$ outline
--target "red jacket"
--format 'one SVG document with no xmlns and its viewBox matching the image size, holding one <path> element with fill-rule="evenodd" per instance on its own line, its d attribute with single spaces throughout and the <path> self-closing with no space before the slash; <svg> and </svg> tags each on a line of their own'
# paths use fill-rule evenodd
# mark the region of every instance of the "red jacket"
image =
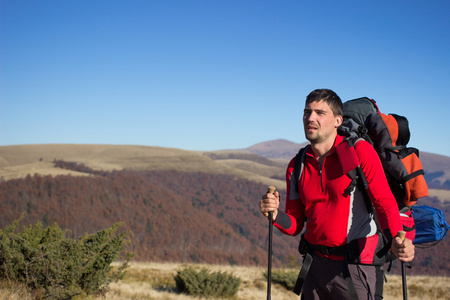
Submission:
<svg viewBox="0 0 450 300">
<path fill-rule="evenodd" d="M 349 195 L 344 194 L 351 181 L 350 178 L 342 172 L 335 149 L 337 145 L 343 141 L 343 137 L 337 136 L 335 143 L 329 154 L 324 160 L 322 170 L 311 149 L 306 152 L 303 172 L 299 180 L 299 194 L 295 190 L 294 185 L 291 181 L 295 158 L 291 160 L 287 168 L 286 174 L 287 190 L 285 214 L 280 211 L 274 224 L 282 232 L 289 235 L 296 235 L 302 231 L 306 219 L 307 219 L 305 237 L 310 244 L 332 247 L 341 246 L 358 239 L 363 251 L 361 255 L 362 263 L 370 263 L 378 240 L 376 233 L 376 225 L 370 216 L 365 205 L 362 192 L 356 190 Z M 356 142 L 355 149 L 359 158 L 360 164 L 369 184 L 368 192 L 380 222 L 383 231 L 389 230 L 388 237 L 395 236 L 402 228 L 401 222 L 396 200 L 390 190 L 380 161 L 374 148 L 366 141 Z"/>
</svg>

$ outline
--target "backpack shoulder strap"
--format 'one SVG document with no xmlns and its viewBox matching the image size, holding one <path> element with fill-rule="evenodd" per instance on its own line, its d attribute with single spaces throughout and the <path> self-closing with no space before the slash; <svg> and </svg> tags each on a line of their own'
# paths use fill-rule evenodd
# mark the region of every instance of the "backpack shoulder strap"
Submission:
<svg viewBox="0 0 450 300">
<path fill-rule="evenodd" d="M 350 150 L 348 155 L 354 155 L 358 162 L 357 167 L 348 172 L 347 176 L 352 180 L 349 186 L 346 190 L 346 193 L 350 194 L 357 186 L 362 194 L 363 198 L 367 211 L 372 217 L 377 227 L 377 232 L 379 239 L 377 247 L 374 254 L 374 263 L 384 263 L 388 262 L 392 263 L 392 260 L 389 254 L 390 245 L 391 241 L 382 230 L 380 222 L 377 215 L 370 198 L 368 190 L 368 184 L 367 179 L 362 169 L 360 164 L 360 160 L 354 147 L 361 140 L 365 140 L 360 138 L 354 139 L 347 139 L 348 145 Z"/>
<path fill-rule="evenodd" d="M 295 191 L 298 195 L 299 190 L 298 183 L 300 178 L 303 171 L 305 158 L 306 153 L 309 148 L 309 144 L 299 150 L 296 156 L 295 155 L 294 167 L 292 175 L 294 177 Z"/>
<path fill-rule="evenodd" d="M 368 187 L 368 183 L 365 175 L 360 165 L 360 160 L 355 148 L 355 146 L 359 141 L 363 141 L 365 139 L 358 137 L 347 137 L 336 149 L 336 150 L 341 167 L 344 173 L 351 179 L 351 183 L 349 185 L 345 190 L 345 194 L 349 195 L 359 186 L 363 194 L 363 196 L 368 212 L 371 213 L 374 211 L 367 191 Z"/>
</svg>

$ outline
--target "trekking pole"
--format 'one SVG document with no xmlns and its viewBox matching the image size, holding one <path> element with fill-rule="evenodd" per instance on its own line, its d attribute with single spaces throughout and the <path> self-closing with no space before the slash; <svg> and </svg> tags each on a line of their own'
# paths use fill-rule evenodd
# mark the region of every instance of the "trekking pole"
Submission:
<svg viewBox="0 0 450 300">
<path fill-rule="evenodd" d="M 407 300 L 407 291 L 406 272 L 406 266 L 404 262 L 401 262 L 402 272 L 402 278 L 403 296 L 403 300 Z M 402 243 L 405 239 L 405 236 L 406 232 L 404 231 L 400 231 L 399 230 L 398 235 L 402 241 Z"/>
<path fill-rule="evenodd" d="M 273 212 L 269 212 L 269 230 L 268 251 L 268 268 L 267 295 L 267 300 L 271 300 L 271 279 L 272 259 L 272 248 L 273 224 Z M 276 187 L 272 186 L 269 186 L 268 189 L 267 193 L 272 194 L 276 191 Z"/>
</svg>

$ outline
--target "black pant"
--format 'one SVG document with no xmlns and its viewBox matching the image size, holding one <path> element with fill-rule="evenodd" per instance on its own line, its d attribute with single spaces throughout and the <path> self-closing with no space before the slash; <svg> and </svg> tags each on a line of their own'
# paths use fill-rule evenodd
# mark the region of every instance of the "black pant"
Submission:
<svg viewBox="0 0 450 300">
<path fill-rule="evenodd" d="M 346 262 L 332 260 L 315 253 L 313 255 L 313 261 L 305 280 L 303 287 L 301 299 L 306 300 L 345 300 L 350 299 L 343 273 Z M 370 300 L 374 300 L 375 287 L 376 283 L 376 266 L 349 264 L 348 268 L 359 299 L 362 300 L 366 299 Z"/>
</svg>

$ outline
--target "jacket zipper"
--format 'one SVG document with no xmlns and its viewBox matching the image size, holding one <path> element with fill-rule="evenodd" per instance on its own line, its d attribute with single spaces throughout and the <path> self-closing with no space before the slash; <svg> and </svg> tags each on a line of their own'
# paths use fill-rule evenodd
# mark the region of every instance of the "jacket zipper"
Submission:
<svg viewBox="0 0 450 300">
<path fill-rule="evenodd" d="M 320 184 L 322 193 L 324 193 L 324 189 L 323 182 L 322 172 L 323 164 L 324 162 L 322 161 L 321 165 L 319 162 L 319 168 Z"/>
</svg>

